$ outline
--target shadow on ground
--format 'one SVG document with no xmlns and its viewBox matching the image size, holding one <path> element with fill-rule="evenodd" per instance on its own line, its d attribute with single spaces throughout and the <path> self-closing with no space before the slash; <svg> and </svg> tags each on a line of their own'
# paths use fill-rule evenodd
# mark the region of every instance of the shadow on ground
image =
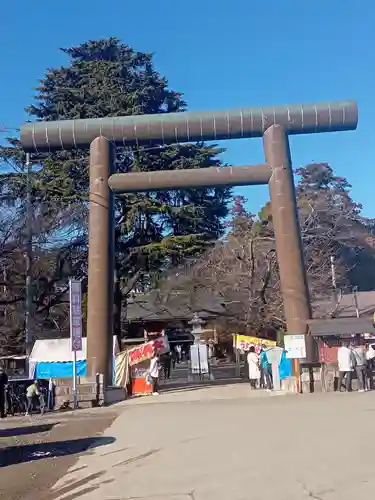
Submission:
<svg viewBox="0 0 375 500">
<path fill-rule="evenodd" d="M 241 378 L 237 378 L 235 379 L 220 379 L 211 381 L 207 380 L 200 381 L 184 382 L 178 382 L 168 381 L 160 388 L 163 393 L 174 392 L 179 392 L 197 390 L 213 386 L 224 386 L 241 384 L 248 383 L 248 381 Z"/>
<path fill-rule="evenodd" d="M 89 438 L 85 438 L 72 440 L 15 446 L 6 447 L 1 450 L 0 461 L 0 468 L 12 465 L 26 462 L 30 462 L 47 458 L 54 458 L 81 453 L 94 448 L 111 444 L 116 440 L 112 437 L 91 437 Z"/>
<path fill-rule="evenodd" d="M 42 433 L 51 431 L 54 426 L 58 424 L 58 422 L 51 424 L 34 425 L 30 426 L 24 426 L 9 428 L 0 429 L 0 438 L 20 436 Z"/>
<path fill-rule="evenodd" d="M 76 481 L 72 481 L 69 485 L 63 487 L 58 490 L 51 490 L 43 500 L 54 500 L 63 496 L 63 500 L 73 500 L 77 499 L 82 496 L 93 492 L 98 489 L 101 485 L 106 484 L 110 484 L 115 480 L 111 479 L 103 480 L 99 483 L 97 482 L 99 478 L 105 474 L 105 471 L 102 471 L 86 476 L 84 478 Z M 95 485 L 87 486 L 89 483 L 95 481 Z M 81 487 L 86 486 L 85 489 Z"/>
</svg>

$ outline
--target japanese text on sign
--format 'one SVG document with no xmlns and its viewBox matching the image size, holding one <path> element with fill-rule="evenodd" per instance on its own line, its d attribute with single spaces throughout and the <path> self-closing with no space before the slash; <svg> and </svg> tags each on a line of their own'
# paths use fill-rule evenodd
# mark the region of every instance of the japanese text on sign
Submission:
<svg viewBox="0 0 375 500">
<path fill-rule="evenodd" d="M 286 357 L 290 359 L 302 359 L 306 358 L 306 348 L 305 335 L 301 334 L 302 335 L 284 335 L 284 342 L 286 353 Z"/>
<path fill-rule="evenodd" d="M 257 353 L 259 353 L 261 349 L 261 345 L 264 344 L 267 348 L 276 346 L 276 342 L 274 341 L 258 337 L 254 337 L 242 335 L 233 334 L 233 346 L 237 349 L 243 351 L 248 351 L 252 345 Z"/>
<path fill-rule="evenodd" d="M 69 284 L 70 286 L 70 327 L 71 349 L 73 351 L 82 351 L 82 316 L 81 293 L 81 282 L 76 280 L 70 280 Z"/>
<path fill-rule="evenodd" d="M 133 348 L 129 350 L 129 362 L 130 366 L 134 365 L 151 358 L 153 352 L 155 348 L 159 355 L 169 351 L 169 345 L 167 337 L 160 337 L 153 341 L 145 343 L 139 346 Z"/>
</svg>

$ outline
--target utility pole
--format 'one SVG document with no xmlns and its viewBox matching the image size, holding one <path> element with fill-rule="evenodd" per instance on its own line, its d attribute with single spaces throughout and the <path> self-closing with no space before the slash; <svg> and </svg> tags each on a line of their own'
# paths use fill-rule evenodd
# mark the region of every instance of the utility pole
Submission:
<svg viewBox="0 0 375 500">
<path fill-rule="evenodd" d="M 358 288 L 359 287 L 355 286 L 352 291 L 353 291 L 354 303 L 355 303 L 356 317 L 359 318 L 360 316 L 359 309 L 358 298 L 357 291 L 358 293 Z"/>
<path fill-rule="evenodd" d="M 32 346 L 31 317 L 32 311 L 32 267 L 33 251 L 32 218 L 32 209 L 31 182 L 32 168 L 30 158 L 30 154 L 26 152 L 26 195 L 27 193 L 26 202 L 26 252 L 25 256 L 26 264 L 26 292 L 25 315 L 25 335 L 26 353 L 28 356 L 31 352 Z"/>
<path fill-rule="evenodd" d="M 334 298 L 335 306 L 337 306 L 338 299 L 337 288 L 336 278 L 335 267 L 335 260 L 334 256 L 332 256 L 330 257 L 331 267 L 331 277 L 332 281 L 333 293 Z"/>
</svg>

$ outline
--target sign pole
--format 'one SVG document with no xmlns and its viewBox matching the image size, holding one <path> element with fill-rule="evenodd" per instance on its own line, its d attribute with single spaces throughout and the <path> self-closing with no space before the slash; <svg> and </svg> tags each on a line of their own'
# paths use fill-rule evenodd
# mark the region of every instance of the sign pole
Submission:
<svg viewBox="0 0 375 500">
<path fill-rule="evenodd" d="M 306 336 L 303 334 L 292 335 L 294 334 L 289 334 L 284 336 L 284 343 L 286 352 L 286 356 L 288 359 L 292 359 L 293 374 L 295 378 L 296 385 L 296 389 L 297 393 L 302 392 L 301 367 L 300 360 L 306 358 Z"/>
<path fill-rule="evenodd" d="M 72 382 L 73 404 L 75 410 L 78 406 L 77 383 L 77 351 L 82 351 L 82 311 L 81 288 L 81 282 L 78 280 L 69 279 L 70 303 L 70 333 L 72 357 L 72 363 L 73 367 L 72 374 L 73 379 Z"/>
<path fill-rule="evenodd" d="M 293 358 L 293 370 L 295 378 L 296 384 L 296 391 L 298 394 L 302 392 L 301 389 L 301 378 L 300 369 L 301 371 L 300 364 L 300 360 L 297 358 Z"/>
<path fill-rule="evenodd" d="M 75 410 L 78 406 L 77 395 L 77 371 L 76 367 L 77 359 L 76 352 L 77 351 L 73 350 L 73 383 L 72 387 L 73 395 L 73 407 Z"/>
</svg>

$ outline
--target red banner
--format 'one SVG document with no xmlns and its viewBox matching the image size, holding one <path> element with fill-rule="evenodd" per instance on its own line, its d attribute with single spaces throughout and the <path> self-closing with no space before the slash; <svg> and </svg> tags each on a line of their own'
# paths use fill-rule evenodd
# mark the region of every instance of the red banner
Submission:
<svg viewBox="0 0 375 500">
<path fill-rule="evenodd" d="M 169 344 L 167 338 L 163 336 L 150 342 L 145 343 L 140 345 L 133 348 L 128 351 L 129 355 L 129 362 L 130 366 L 140 363 L 146 360 L 151 358 L 154 349 L 157 349 L 158 354 L 162 354 L 169 351 Z"/>
</svg>

